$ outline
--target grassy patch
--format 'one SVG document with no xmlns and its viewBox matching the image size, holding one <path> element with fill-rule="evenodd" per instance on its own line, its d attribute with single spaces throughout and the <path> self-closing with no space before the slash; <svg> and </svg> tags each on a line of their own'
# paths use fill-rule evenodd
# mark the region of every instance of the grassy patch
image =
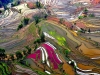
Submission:
<svg viewBox="0 0 100 75">
<path fill-rule="evenodd" d="M 66 45 L 66 39 L 63 37 L 62 37 L 55 32 L 54 31 L 50 31 L 49 34 L 55 38 L 58 42 L 59 45 L 64 46 Z"/>
<path fill-rule="evenodd" d="M 2 39 L 1 41 L 0 39 L 0 43 L 6 42 L 7 40 L 6 39 Z"/>
<path fill-rule="evenodd" d="M 31 34 L 36 36 L 36 27 L 34 22 L 29 26 L 28 30 L 28 34 Z"/>
</svg>

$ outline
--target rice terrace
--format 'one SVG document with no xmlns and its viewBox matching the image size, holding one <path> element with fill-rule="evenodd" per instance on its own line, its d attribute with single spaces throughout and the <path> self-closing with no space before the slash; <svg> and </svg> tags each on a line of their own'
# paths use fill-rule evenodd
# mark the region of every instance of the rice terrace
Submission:
<svg viewBox="0 0 100 75">
<path fill-rule="evenodd" d="M 0 0 L 0 75 L 100 75 L 100 0 Z"/>
</svg>

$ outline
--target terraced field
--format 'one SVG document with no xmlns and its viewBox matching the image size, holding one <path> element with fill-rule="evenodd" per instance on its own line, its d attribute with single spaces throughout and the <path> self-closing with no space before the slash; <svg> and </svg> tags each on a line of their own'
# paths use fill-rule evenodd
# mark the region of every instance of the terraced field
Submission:
<svg viewBox="0 0 100 75">
<path fill-rule="evenodd" d="M 98 58 L 99 56 L 98 52 L 99 54 L 100 52 L 98 48 L 96 51 L 96 48 L 92 50 L 92 49 L 87 47 L 87 46 L 84 45 L 85 43 L 84 41 L 84 44 L 81 42 L 83 41 L 78 40 L 79 39 L 77 37 L 73 36 L 72 35 L 70 32 L 70 31 L 63 29 L 65 27 L 63 26 L 62 25 L 63 28 L 60 29 L 59 30 L 60 26 L 59 23 L 57 27 L 57 23 L 53 22 L 49 21 L 51 22 L 48 21 L 48 22 L 45 23 L 45 22 L 40 23 L 42 27 L 42 29 L 43 31 L 48 33 L 52 35 L 52 37 L 54 33 L 56 35 L 53 37 L 57 37 L 57 34 L 61 35 L 60 37 L 60 39 L 62 35 L 62 37 L 66 38 L 66 42 L 68 47 L 71 49 L 72 53 L 70 54 L 71 58 L 72 58 L 79 63 L 76 64 L 81 63 L 82 63 L 86 65 L 87 64 L 85 63 L 90 64 L 94 66 L 94 64 L 96 68 L 97 66 L 96 67 L 97 63 L 94 61 L 89 59 L 87 56 L 90 56 L 92 58 L 97 56 Z M 77 48 L 77 44 L 81 46 L 77 49 L 79 50 L 77 50 L 76 46 Z M 62 31 L 65 30 L 67 32 L 67 36 L 65 32 Z M 76 38 L 78 39 L 76 40 L 75 38 Z M 91 47 L 93 46 L 88 46 L 90 47 Z M 83 44 L 84 46 L 83 48 Z M 85 62 L 86 61 L 88 62 Z"/>
<path fill-rule="evenodd" d="M 20 60 L 17 59 L 15 62 L 18 60 L 18 63 L 23 60 L 27 61 L 24 64 L 27 62 L 29 68 L 24 67 L 14 64 L 15 68 L 16 66 L 16 71 L 15 69 L 14 73 L 24 75 L 33 75 L 37 75 L 34 71 L 41 75 L 48 75 L 49 73 L 52 75 L 66 75 L 66 74 L 70 75 L 74 75 L 78 74 L 83 75 L 91 75 L 91 74 L 95 75 L 99 75 L 100 73 L 100 49 L 99 30 L 100 32 L 99 18 L 90 18 L 88 17 L 84 19 L 76 21 L 76 25 L 75 25 L 71 22 L 64 20 L 64 22 L 62 23 L 60 23 L 60 19 L 56 17 L 49 16 L 48 18 L 44 20 L 44 17 L 38 24 L 34 24 L 36 23 L 31 21 L 33 21 L 33 15 L 34 15 L 41 12 L 47 13 L 45 9 L 30 9 L 28 8 L 26 3 L 24 3 L 9 9 L 9 14 L 4 17 L 1 19 L 0 20 L 0 47 L 4 48 L 6 52 L 6 54 L 15 53 L 17 52 L 15 51 L 21 51 L 25 50 L 25 46 L 29 45 L 29 47 L 31 47 L 33 53 L 31 54 L 27 54 L 27 56 L 24 55 L 24 52 L 22 52 L 22 55 L 25 57 Z M 64 0 L 62 2 L 64 5 L 58 3 L 61 1 L 55 0 L 58 4 L 59 5 L 54 7 L 61 9 L 62 10 L 57 10 L 57 14 L 61 13 L 60 14 L 59 16 L 63 15 L 64 17 L 69 19 L 72 16 L 68 14 L 69 13 L 63 12 L 63 10 L 70 11 L 70 8 L 66 9 L 68 6 L 63 3 Z M 25 26 L 21 29 L 18 31 L 16 30 L 18 26 L 21 22 L 23 18 L 23 17 L 27 17 L 31 19 L 32 19 L 29 23 L 29 24 Z M 0 63 L 0 69 L 2 68 L 2 71 L 0 70 L 4 75 L 9 74 L 7 67 L 5 67 L 6 70 L 3 69 L 4 63 L 3 66 Z M 44 37 L 45 42 L 42 42 L 42 35 L 41 35 L 38 34 L 39 30 L 38 31 L 38 27 L 40 27 L 40 34 L 41 34 L 41 32 L 45 33 L 45 39 Z M 53 3 L 47 0 L 45 0 L 49 3 L 44 4 L 52 5 Z M 38 39 L 38 42 L 37 42 L 33 44 L 34 40 L 35 40 Z M 85 33 L 81 33 L 82 29 L 85 30 Z M 31 68 L 35 71 L 30 70 L 30 66 Z M 23 74 L 23 71 L 26 71 L 25 74 Z M 78 14 L 80 15 L 83 13 L 82 12 Z M 60 7 L 65 7 L 64 9 Z M 12 68 L 14 67 L 10 65 Z M 56 10 L 57 9 L 53 10 L 56 11 Z M 12 58 L 8 59 L 11 60 L 11 59 Z M 6 73 L 4 72 L 5 70 L 6 72 Z M 73 27 L 72 29 L 70 28 Z M 90 33 L 89 31 L 90 28 Z M 36 46 L 36 50 L 35 48 Z"/>
</svg>

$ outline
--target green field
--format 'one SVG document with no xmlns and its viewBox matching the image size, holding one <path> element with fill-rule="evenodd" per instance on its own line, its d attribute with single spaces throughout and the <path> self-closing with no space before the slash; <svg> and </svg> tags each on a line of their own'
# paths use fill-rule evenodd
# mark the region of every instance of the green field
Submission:
<svg viewBox="0 0 100 75">
<path fill-rule="evenodd" d="M 31 34 L 36 36 L 36 27 L 34 22 L 29 26 L 28 30 L 28 34 Z"/>
<path fill-rule="evenodd" d="M 66 34 L 66 32 L 64 32 L 59 28 L 52 24 L 44 21 L 43 21 L 38 24 L 41 28 L 42 31 L 47 33 L 56 39 L 55 42 L 56 40 L 59 46 L 64 46 L 62 47 L 68 48 L 66 49 L 70 51 L 68 47 L 67 41 L 65 37 L 67 37 Z"/>
<path fill-rule="evenodd" d="M 55 32 L 54 31 L 50 31 L 49 34 L 55 38 L 58 42 L 59 45 L 64 46 L 65 46 L 66 42 L 66 39 L 63 37 L 62 37 Z"/>
</svg>

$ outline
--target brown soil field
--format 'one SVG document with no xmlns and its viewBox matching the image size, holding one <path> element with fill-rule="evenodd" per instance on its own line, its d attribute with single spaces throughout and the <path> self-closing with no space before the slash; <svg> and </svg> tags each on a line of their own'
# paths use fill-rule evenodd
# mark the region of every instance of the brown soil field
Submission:
<svg viewBox="0 0 100 75">
<path fill-rule="evenodd" d="M 86 65 L 79 63 L 77 65 L 80 69 L 85 70 L 90 70 L 94 68 L 94 66 Z"/>
<path fill-rule="evenodd" d="M 87 48 L 87 46 L 86 45 L 82 43 L 83 44 L 79 47 L 79 51 L 85 55 L 91 58 L 100 56 L 100 50 L 95 48 Z"/>
</svg>

